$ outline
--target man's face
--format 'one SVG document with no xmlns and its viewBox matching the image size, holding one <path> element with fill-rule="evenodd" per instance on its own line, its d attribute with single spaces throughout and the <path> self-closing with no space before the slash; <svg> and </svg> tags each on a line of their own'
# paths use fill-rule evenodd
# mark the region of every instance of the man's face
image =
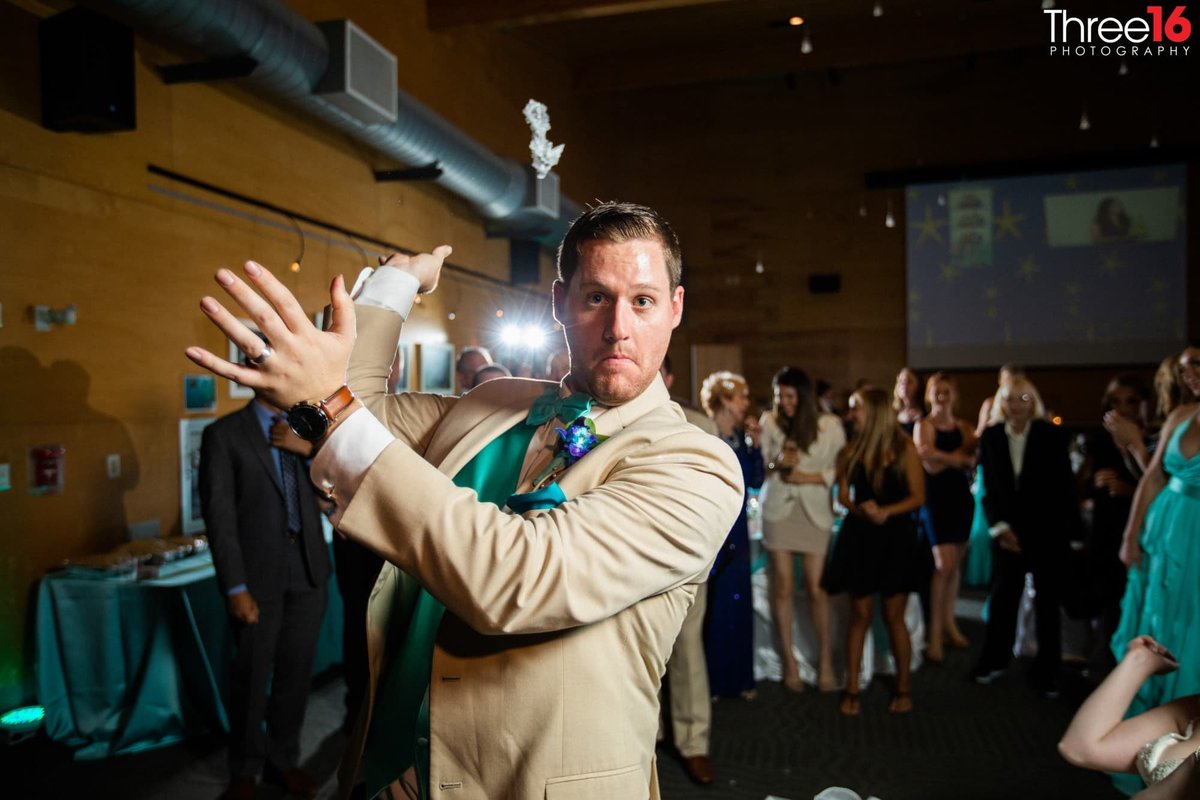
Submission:
<svg viewBox="0 0 1200 800">
<path fill-rule="evenodd" d="M 571 378 L 575 385 L 606 405 L 619 405 L 635 398 L 651 384 L 665 356 L 673 329 L 680 323 L 683 307 L 683 287 L 671 289 L 662 247 L 656 240 L 637 239 L 619 243 L 602 240 L 587 241 L 581 248 L 578 266 L 569 286 L 556 281 L 553 288 L 555 319 L 563 325 L 571 358 Z"/>
<path fill-rule="evenodd" d="M 474 377 L 477 371 L 483 366 L 491 362 L 481 353 L 477 351 L 473 351 L 463 356 L 458 373 L 459 387 L 460 392 L 464 392 L 474 387 Z"/>
</svg>

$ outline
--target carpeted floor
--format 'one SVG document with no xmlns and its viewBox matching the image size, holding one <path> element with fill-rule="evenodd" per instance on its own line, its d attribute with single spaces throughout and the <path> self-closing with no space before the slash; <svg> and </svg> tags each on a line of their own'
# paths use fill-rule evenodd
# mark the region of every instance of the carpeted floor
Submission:
<svg viewBox="0 0 1200 800">
<path fill-rule="evenodd" d="M 886 713 L 890 682 L 877 679 L 864 694 L 860 718 L 845 718 L 836 713 L 837 695 L 809 691 L 795 696 L 774 683 L 762 683 L 755 701 L 719 701 L 714 708 L 713 760 L 718 773 L 718 782 L 705 788 L 690 784 L 668 747 L 659 748 L 659 769 L 664 798 L 671 800 L 762 800 L 769 796 L 791 800 L 807 800 L 826 787 L 840 785 L 886 800 L 962 800 L 1120 798 L 1103 776 L 1072 768 L 1059 758 L 1054 746 L 1088 688 L 1080 677 L 1068 675 L 1061 698 L 1044 700 L 1026 685 L 1022 663 L 990 687 L 977 686 L 966 679 L 974 651 L 951 651 L 944 665 L 926 666 L 914 674 L 914 714 L 897 718 Z M 73 762 L 68 751 L 41 738 L 0 749 L 1 797 L 28 800 L 78 797 L 141 800 L 211 800 L 219 795 L 225 783 L 225 750 L 219 737 L 207 737 L 182 745 L 100 762 Z M 339 678 L 327 679 L 314 690 L 306 722 L 303 749 L 307 769 L 324 781 L 320 797 L 334 797 L 334 771 L 346 741 L 340 732 L 344 688 Z M 982 624 L 964 621 L 964 629 L 976 643 L 982 638 Z M 270 800 L 284 796 L 277 789 L 263 786 L 258 797 Z"/>
</svg>

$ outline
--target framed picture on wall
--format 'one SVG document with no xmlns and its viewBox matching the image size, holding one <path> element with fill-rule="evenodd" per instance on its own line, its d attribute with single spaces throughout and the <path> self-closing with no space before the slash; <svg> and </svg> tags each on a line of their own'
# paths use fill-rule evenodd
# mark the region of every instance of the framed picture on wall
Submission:
<svg viewBox="0 0 1200 800">
<path fill-rule="evenodd" d="M 441 394 L 452 394 L 454 390 L 454 368 L 455 346 L 449 343 L 425 343 L 420 345 L 420 391 Z"/>
<path fill-rule="evenodd" d="M 400 361 L 398 372 L 393 369 L 394 380 L 389 379 L 388 393 L 398 393 L 415 390 L 413 384 L 414 350 L 413 343 L 401 342 L 398 345 L 398 354 Z"/>
<path fill-rule="evenodd" d="M 254 393 L 252 389 L 243 386 L 234 381 L 229 380 L 229 397 L 234 398 L 249 399 L 254 397 Z M 228 346 L 227 359 L 231 362 L 237 364 L 241 364 L 242 356 L 242 352 L 232 340 L 228 340 Z M 251 321 L 247 319 L 239 319 L 240 322 L 252 330 L 258 331 L 257 326 Z"/>
<path fill-rule="evenodd" d="M 205 528 L 200 505 L 198 476 L 200 459 L 201 436 L 203 429 L 216 420 L 215 416 L 205 418 L 186 418 L 180 420 L 181 505 L 182 533 L 188 535 L 203 532 Z"/>
</svg>

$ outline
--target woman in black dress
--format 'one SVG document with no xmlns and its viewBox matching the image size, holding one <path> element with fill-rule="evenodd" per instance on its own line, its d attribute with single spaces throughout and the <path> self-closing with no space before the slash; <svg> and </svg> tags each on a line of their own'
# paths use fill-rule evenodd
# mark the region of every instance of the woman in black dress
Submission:
<svg viewBox="0 0 1200 800">
<path fill-rule="evenodd" d="M 883 614 L 896 666 L 896 689 L 888 710 L 893 713 L 907 713 L 913 709 L 910 691 L 911 641 L 903 618 L 908 595 L 928 583 L 932 564 L 929 549 L 919 539 L 912 512 L 923 504 L 925 492 L 923 470 L 914 442 L 901 430 L 886 390 L 868 387 L 855 393 L 856 434 L 844 450 L 838 462 L 839 501 L 849 511 L 838 536 L 823 580 L 829 593 L 849 592 L 852 596 L 847 655 L 847 686 L 838 708 L 845 715 L 859 714 L 859 673 L 865 637 L 872 618 L 875 593 L 883 596 Z"/>
<path fill-rule="evenodd" d="M 926 400 L 931 412 L 917 424 L 914 437 L 925 471 L 926 499 L 920 513 L 920 526 L 922 534 L 932 549 L 936 569 L 930 586 L 928 659 L 936 664 L 944 659 L 943 643 L 947 640 L 953 647 L 966 648 L 970 643 L 957 627 L 955 613 L 960 581 L 960 563 L 965 553 L 974 515 L 974 500 L 967 471 L 973 468 L 977 441 L 971 425 L 953 415 L 956 396 L 954 381 L 945 373 L 937 372 L 927 381 Z"/>
</svg>

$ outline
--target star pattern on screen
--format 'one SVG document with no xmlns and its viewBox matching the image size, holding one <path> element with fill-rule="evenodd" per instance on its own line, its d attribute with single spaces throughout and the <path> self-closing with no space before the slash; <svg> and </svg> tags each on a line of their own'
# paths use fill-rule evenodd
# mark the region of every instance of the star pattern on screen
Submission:
<svg viewBox="0 0 1200 800">
<path fill-rule="evenodd" d="M 1009 199 L 1002 202 L 1002 212 L 995 219 L 997 241 L 1003 239 L 1006 233 L 1011 235 L 1016 239 L 1021 239 L 1022 235 L 1018 225 L 1026 219 L 1027 215 L 1023 213 L 1014 213 Z"/>
<path fill-rule="evenodd" d="M 1032 281 L 1035 275 L 1041 270 L 1037 264 L 1034 256 L 1030 255 L 1021 259 L 1018 270 L 1018 275 L 1028 281 Z"/>
<path fill-rule="evenodd" d="M 947 220 L 935 218 L 931 205 L 926 205 L 924 211 L 924 217 L 920 222 L 912 223 L 911 227 L 919 232 L 916 244 L 920 247 L 927 239 L 931 239 L 939 244 L 946 244 L 939 229 L 947 224 Z"/>
<path fill-rule="evenodd" d="M 1102 262 L 1100 269 L 1101 272 L 1110 275 L 1116 275 L 1117 271 L 1123 267 L 1124 265 L 1116 252 L 1108 252 L 1103 255 Z"/>
</svg>

